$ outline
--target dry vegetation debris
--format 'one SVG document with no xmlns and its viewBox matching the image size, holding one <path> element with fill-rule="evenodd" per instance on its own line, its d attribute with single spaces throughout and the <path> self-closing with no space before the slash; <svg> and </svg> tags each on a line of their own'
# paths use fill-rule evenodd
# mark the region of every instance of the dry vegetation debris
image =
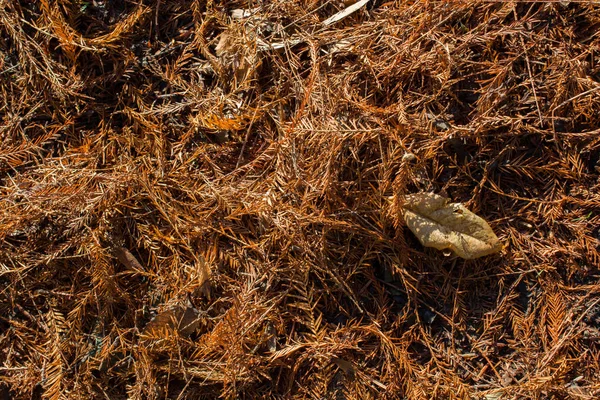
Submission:
<svg viewBox="0 0 600 400">
<path fill-rule="evenodd" d="M 431 247 L 445 251 L 447 256 L 454 254 L 464 259 L 475 259 L 502 251 L 503 245 L 485 220 L 470 211 L 460 203 L 450 203 L 448 198 L 435 194 L 423 192 L 406 196 L 403 213 L 405 222 L 408 227 L 425 247 Z"/>
<path fill-rule="evenodd" d="M 600 395 L 600 256 L 600 7 L 591 2 L 371 1 L 337 21 L 333 17 L 353 1 L 45 0 L 0 0 L 0 394 L 20 398 L 372 398 L 595 399 Z M 440 193 L 485 218 L 507 248 L 502 253 L 475 260 L 461 260 L 421 246 L 402 221 L 401 202 L 386 199 L 423 191 Z"/>
</svg>

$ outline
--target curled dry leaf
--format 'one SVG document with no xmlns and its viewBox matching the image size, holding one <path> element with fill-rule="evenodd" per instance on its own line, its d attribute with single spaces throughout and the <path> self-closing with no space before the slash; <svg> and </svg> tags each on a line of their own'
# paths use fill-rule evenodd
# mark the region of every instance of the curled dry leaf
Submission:
<svg viewBox="0 0 600 400">
<path fill-rule="evenodd" d="M 134 255 L 125 247 L 117 247 L 113 249 L 113 253 L 122 264 L 126 267 L 133 270 L 140 272 L 145 270 L 144 268 Z"/>
<path fill-rule="evenodd" d="M 492 254 L 502 250 L 502 245 L 498 238 L 485 220 L 471 212 L 459 203 L 449 203 L 450 199 L 431 193 L 419 193 L 406 196 L 404 207 L 404 218 L 408 227 L 425 247 L 431 247 L 441 250 L 451 249 L 458 256 L 465 259 L 473 259 Z"/>
</svg>

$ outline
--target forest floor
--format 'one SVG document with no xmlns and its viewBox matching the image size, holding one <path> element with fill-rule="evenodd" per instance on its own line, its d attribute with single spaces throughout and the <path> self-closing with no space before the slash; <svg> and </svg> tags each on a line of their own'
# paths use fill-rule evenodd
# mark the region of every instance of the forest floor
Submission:
<svg viewBox="0 0 600 400">
<path fill-rule="evenodd" d="M 205 399 L 598 399 L 600 391 L 600 6 L 587 2 L 432 1 L 210 0 L 0 0 L 0 398 Z M 402 219 L 403 195 L 431 191 L 461 203 L 487 221 L 504 245 L 500 253 L 467 261 L 421 245 Z"/>
</svg>

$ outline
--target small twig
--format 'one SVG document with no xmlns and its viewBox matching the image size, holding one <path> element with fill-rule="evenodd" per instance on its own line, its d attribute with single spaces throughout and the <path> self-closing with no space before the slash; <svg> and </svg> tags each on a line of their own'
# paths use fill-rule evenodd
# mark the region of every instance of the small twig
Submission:
<svg viewBox="0 0 600 400">
<path fill-rule="evenodd" d="M 154 23 L 154 33 L 155 39 L 158 39 L 159 31 L 159 26 L 158 22 L 159 18 L 159 11 L 161 3 L 161 0 L 157 0 Z"/>
<path fill-rule="evenodd" d="M 523 48 L 527 66 L 529 76 L 532 88 L 533 94 L 537 109 L 540 122 L 540 127 L 544 126 L 543 125 L 543 118 L 539 104 L 539 103 L 535 87 L 535 83 L 533 77 L 530 62 L 523 38 L 520 35 L 520 40 Z"/>
<path fill-rule="evenodd" d="M 599 90 L 600 90 L 600 86 L 598 86 L 578 94 L 564 101 L 555 107 L 551 110 L 553 116 L 556 110 L 569 103 L 570 102 L 575 100 L 588 94 L 593 93 Z"/>
<path fill-rule="evenodd" d="M 252 126 L 258 112 L 258 108 L 256 108 L 253 115 L 246 132 L 244 140 L 236 165 L 236 169 L 238 168 L 242 160 L 245 149 L 246 148 Z"/>
<path fill-rule="evenodd" d="M 345 18 L 355 12 L 361 8 L 369 2 L 369 0 L 361 0 L 349 6 L 343 10 L 335 14 L 324 21 L 322 23 L 323 26 L 327 26 L 339 21 Z"/>
</svg>

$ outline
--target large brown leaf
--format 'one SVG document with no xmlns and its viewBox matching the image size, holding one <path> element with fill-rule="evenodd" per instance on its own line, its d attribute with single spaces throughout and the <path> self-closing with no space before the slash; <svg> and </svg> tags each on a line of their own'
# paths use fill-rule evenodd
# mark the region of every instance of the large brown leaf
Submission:
<svg viewBox="0 0 600 400">
<path fill-rule="evenodd" d="M 502 244 L 492 230 L 486 221 L 473 213 L 459 203 L 449 203 L 450 199 L 431 193 L 420 193 L 408 195 L 405 200 L 404 209 L 404 218 L 408 227 L 425 247 L 431 247 L 441 250 L 450 249 L 457 255 L 465 259 L 473 259 L 495 253 L 502 249 Z"/>
</svg>

